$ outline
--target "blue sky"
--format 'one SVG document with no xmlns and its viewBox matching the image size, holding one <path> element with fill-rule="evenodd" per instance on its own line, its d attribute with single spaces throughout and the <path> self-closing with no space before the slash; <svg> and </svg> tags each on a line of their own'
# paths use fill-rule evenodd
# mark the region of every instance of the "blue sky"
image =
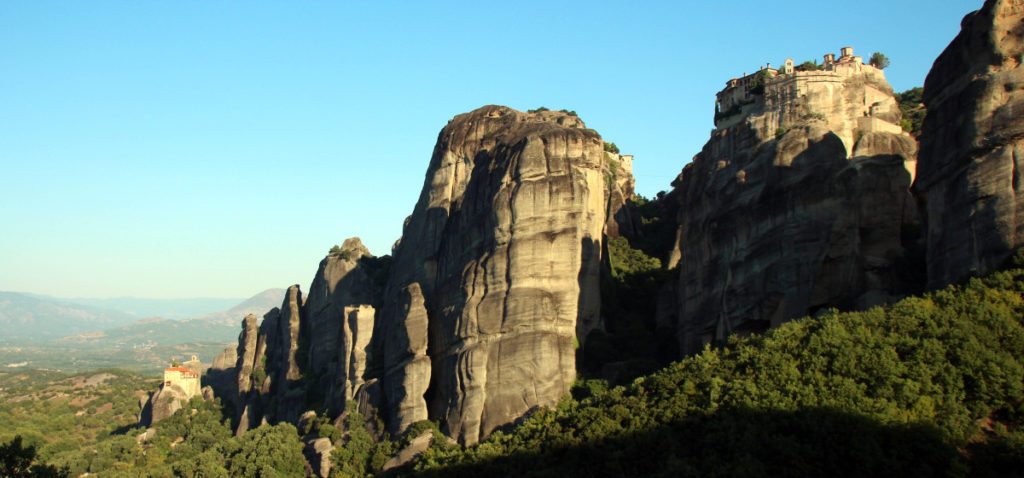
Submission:
<svg viewBox="0 0 1024 478">
<path fill-rule="evenodd" d="M 649 196 L 665 188 L 707 139 L 712 123 L 714 94 L 729 78 L 793 56 L 799 63 L 852 44 L 860 55 L 882 50 L 893 62 L 886 75 L 898 91 L 921 85 L 933 60 L 957 33 L 962 15 L 981 6 L 980 0 L 814 1 L 650 2 L 444 2 L 74 1 L 0 1 L 0 213 L 0 289 L 76 297 L 244 297 L 264 289 L 298 283 L 305 289 L 329 246 L 359 235 L 375 254 L 388 254 L 417 198 L 436 135 L 450 117 L 486 104 L 574 109 L 593 128 L 634 156 L 638 191 Z"/>
</svg>

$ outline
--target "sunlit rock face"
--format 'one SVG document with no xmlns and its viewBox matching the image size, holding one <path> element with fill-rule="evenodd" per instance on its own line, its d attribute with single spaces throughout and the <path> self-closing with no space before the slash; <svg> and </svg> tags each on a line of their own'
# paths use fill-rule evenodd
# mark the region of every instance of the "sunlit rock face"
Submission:
<svg viewBox="0 0 1024 478">
<path fill-rule="evenodd" d="M 547 111 L 524 113 L 506 107 L 488 106 L 453 118 L 439 136 L 420 197 L 396 250 L 375 338 L 381 340 L 383 363 L 382 383 L 388 421 L 394 432 L 425 418 L 439 419 L 448 433 L 466 443 L 474 443 L 497 427 L 514 421 L 535 406 L 553 406 L 569 389 L 575 377 L 576 339 L 599 324 L 599 278 L 602 239 L 609 208 L 607 191 L 620 181 L 609 176 L 609 161 L 619 156 L 605 154 L 601 137 L 571 113 Z"/>
<path fill-rule="evenodd" d="M 1024 199 L 1020 185 L 1020 162 L 1024 153 L 1024 71 L 1021 67 L 1024 51 L 1024 0 L 988 0 L 980 10 L 963 19 L 961 32 L 936 61 L 925 82 L 924 100 L 928 110 L 922 129 L 919 174 L 915 187 L 925 206 L 927 231 L 928 281 L 930 287 L 938 287 L 958 281 L 972 274 L 983 274 L 997 267 L 1024 242 Z"/>
<path fill-rule="evenodd" d="M 379 414 L 394 435 L 420 420 L 439 420 L 448 434 L 470 444 L 539 406 L 554 406 L 575 381 L 575 354 L 589 332 L 600 326 L 600 286 L 603 237 L 630 233 L 636 228 L 627 206 L 633 196 L 632 157 L 606 151 L 603 139 L 572 113 L 545 111 L 524 113 L 506 107 L 489 106 L 455 117 L 440 133 L 419 200 L 392 257 L 374 258 L 356 237 L 345 241 L 321 262 L 305 302 L 297 286 L 290 287 L 280 309 L 269 311 L 261 322 L 254 316 L 246 317 L 235 354 L 234 381 L 216 393 L 234 398 L 238 434 L 263 422 L 296 421 L 305 410 L 325 410 L 330 417 L 339 417 L 350 402 L 363 414 Z"/>
<path fill-rule="evenodd" d="M 677 244 L 671 260 L 679 266 L 675 315 L 681 351 L 690 354 L 729 335 L 757 332 L 828 307 L 858 309 L 891 301 L 920 286 L 919 221 L 915 202 L 909 191 L 916 169 L 916 142 L 899 128 L 901 114 L 883 72 L 864 63 L 849 50 L 837 59 L 833 55 L 822 70 L 801 72 L 788 69 L 766 72 L 762 86 L 752 86 L 752 77 L 730 81 L 719 97 L 715 131 L 703 149 L 684 170 L 675 183 L 679 204 Z"/>
</svg>

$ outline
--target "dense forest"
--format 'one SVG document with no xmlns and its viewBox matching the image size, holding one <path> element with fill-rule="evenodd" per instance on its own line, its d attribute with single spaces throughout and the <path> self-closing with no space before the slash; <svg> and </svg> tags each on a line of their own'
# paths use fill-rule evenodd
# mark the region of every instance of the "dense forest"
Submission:
<svg viewBox="0 0 1024 478">
<path fill-rule="evenodd" d="M 87 471 L 105 476 L 288 476 L 306 472 L 303 438 L 327 437 L 339 445 L 332 454 L 333 476 L 403 475 L 408 476 L 934 476 L 1021 476 L 1024 468 L 1024 264 L 1020 259 L 1004 271 L 891 305 L 853 313 L 831 311 L 788 323 L 765 334 L 738 338 L 618 387 L 598 379 L 582 380 L 555 410 L 538 410 L 511 428 L 499 431 L 477 446 L 465 448 L 445 440 L 432 422 L 419 423 L 400 438 L 376 434 L 382 428 L 352 410 L 334 425 L 323 419 L 307 423 L 302 431 L 289 424 L 265 425 L 235 438 L 217 403 L 198 400 L 155 427 L 155 436 L 139 438 L 144 430 L 119 427 L 115 421 L 94 427 L 106 431 L 93 437 L 69 434 L 83 425 L 66 422 L 83 409 L 54 399 L 4 403 L 0 411 L 6 436 L 15 431 L 40 448 L 40 459 L 76 476 Z M 385 461 L 414 438 L 430 430 L 436 436 L 429 449 L 404 467 L 381 473 Z M 113 401 L 115 409 L 123 416 L 127 405 Z"/>
</svg>

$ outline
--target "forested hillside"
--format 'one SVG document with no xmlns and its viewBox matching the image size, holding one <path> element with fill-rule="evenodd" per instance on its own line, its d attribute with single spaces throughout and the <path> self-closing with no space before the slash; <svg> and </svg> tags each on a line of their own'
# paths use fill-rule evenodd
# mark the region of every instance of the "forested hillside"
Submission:
<svg viewBox="0 0 1024 478">
<path fill-rule="evenodd" d="M 477 446 L 465 448 L 436 436 L 430 448 L 411 463 L 387 474 L 445 476 L 1020 476 L 1024 463 L 1024 269 L 1014 268 L 883 308 L 854 313 L 828 312 L 789 323 L 766 334 L 734 339 L 721 348 L 711 348 L 625 386 L 610 388 L 600 380 L 583 381 L 553 410 L 537 410 L 516 426 L 497 432 Z M 154 436 L 137 441 L 140 430 L 107 430 L 95 444 L 75 450 L 63 432 L 58 441 L 46 436 L 44 424 L 25 431 L 17 403 L 3 405 L 7 434 L 20 433 L 44 444 L 41 457 L 76 474 L 88 471 L 105 476 L 289 476 L 303 468 L 301 434 L 308 440 L 323 436 L 335 442 L 332 476 L 377 475 L 389 457 L 434 424 L 418 423 L 403 437 L 375 439 L 380 423 L 368 423 L 352 411 L 336 424 L 315 420 L 298 432 L 290 425 L 262 426 L 235 439 L 217 404 L 198 400 L 154 428 Z M 48 412 L 56 425 L 84 408 L 65 405 Z M 35 400 L 37 408 L 51 401 Z M 53 432 L 70 429 L 58 424 Z"/>
</svg>

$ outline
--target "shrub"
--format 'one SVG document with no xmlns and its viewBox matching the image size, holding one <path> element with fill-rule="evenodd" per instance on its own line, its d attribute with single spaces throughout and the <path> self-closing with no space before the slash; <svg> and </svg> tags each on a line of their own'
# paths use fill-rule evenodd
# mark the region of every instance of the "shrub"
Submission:
<svg viewBox="0 0 1024 478">
<path fill-rule="evenodd" d="M 887 56 L 880 52 L 876 52 L 872 54 L 869 60 L 869 64 L 875 67 L 883 70 L 890 66 L 890 61 Z"/>
<path fill-rule="evenodd" d="M 920 297 L 909 298 L 888 307 L 853 313 L 828 312 L 819 317 L 792 321 L 762 335 L 731 339 L 723 348 L 706 350 L 626 386 L 607 389 L 586 382 L 575 390 L 578 400 L 566 400 L 555 409 L 535 413 L 507 433 L 496 433 L 476 447 L 428 451 L 416 459 L 416 468 L 424 476 L 769 476 L 994 476 L 1016 472 L 1024 461 L 1024 270 L 1016 268 Z"/>
<path fill-rule="evenodd" d="M 923 88 L 917 87 L 895 95 L 903 117 L 901 124 L 903 130 L 917 137 L 920 134 L 922 125 L 927 112 L 923 100 Z"/>
<path fill-rule="evenodd" d="M 36 447 L 31 445 L 23 446 L 21 435 L 14 437 L 11 441 L 0 445 L 0 476 L 14 478 L 61 478 L 69 476 L 67 469 L 59 469 L 53 466 L 38 462 L 36 458 Z"/>
<path fill-rule="evenodd" d="M 819 71 L 823 69 L 823 66 L 818 64 L 816 60 L 809 60 L 797 65 L 793 68 L 797 71 Z"/>
</svg>

